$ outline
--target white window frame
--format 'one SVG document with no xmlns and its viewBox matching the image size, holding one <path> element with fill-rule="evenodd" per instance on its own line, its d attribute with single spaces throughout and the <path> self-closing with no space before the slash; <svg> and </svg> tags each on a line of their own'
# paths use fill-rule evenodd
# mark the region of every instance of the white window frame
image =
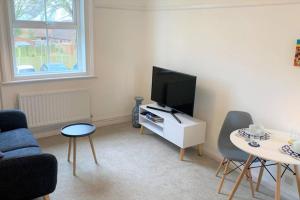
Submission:
<svg viewBox="0 0 300 200">
<path fill-rule="evenodd" d="M 0 51 L 0 57 L 5 58 L 9 55 L 10 59 L 8 60 L 1 59 L 2 75 L 2 83 L 18 82 L 34 80 L 47 80 L 56 79 L 93 77 L 94 75 L 93 48 L 93 0 L 73 0 L 74 4 L 74 14 L 77 13 L 75 17 L 73 15 L 73 22 L 66 22 L 68 23 L 60 22 L 56 23 L 56 22 L 50 23 L 42 22 L 14 20 L 14 9 L 12 5 L 14 2 L 10 0 L 5 1 L 7 10 L 3 10 L 2 19 L 0 13 L 0 41 L 3 45 L 3 51 Z M 42 28 L 43 26 L 46 28 L 52 28 L 67 29 L 77 27 L 77 48 L 82 47 L 78 52 L 78 66 L 85 68 L 85 72 L 78 72 L 48 73 L 24 76 L 16 76 L 15 71 L 16 70 L 13 32 L 13 28 L 17 26 L 25 28 Z M 75 25 L 75 20 L 78 25 Z M 1 6 L 0 11 L 1 13 Z"/>
</svg>

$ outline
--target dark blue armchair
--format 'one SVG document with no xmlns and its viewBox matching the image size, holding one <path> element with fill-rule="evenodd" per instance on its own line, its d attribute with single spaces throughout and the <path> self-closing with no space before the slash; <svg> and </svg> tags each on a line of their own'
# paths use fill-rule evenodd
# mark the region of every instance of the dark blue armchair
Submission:
<svg viewBox="0 0 300 200">
<path fill-rule="evenodd" d="M 52 193 L 55 190 L 57 181 L 57 161 L 54 155 L 42 153 L 40 148 L 37 142 L 28 128 L 25 114 L 20 111 L 14 110 L 7 110 L 3 111 L 0 111 L 0 150 L 3 156 L 0 160 L 0 200 L 28 200 L 43 196 L 48 198 L 48 194 Z"/>
</svg>

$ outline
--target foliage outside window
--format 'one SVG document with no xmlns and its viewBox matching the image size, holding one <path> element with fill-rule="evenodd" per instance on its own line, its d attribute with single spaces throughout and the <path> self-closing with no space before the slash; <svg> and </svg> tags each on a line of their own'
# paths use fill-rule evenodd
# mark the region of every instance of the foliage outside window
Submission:
<svg viewBox="0 0 300 200">
<path fill-rule="evenodd" d="M 14 73 L 15 77 L 57 74 L 77 74 L 86 72 L 85 63 L 84 31 L 80 28 L 83 24 L 81 4 L 81 0 L 12 0 L 10 6 L 12 11 L 11 18 L 12 50 L 14 65 Z"/>
</svg>

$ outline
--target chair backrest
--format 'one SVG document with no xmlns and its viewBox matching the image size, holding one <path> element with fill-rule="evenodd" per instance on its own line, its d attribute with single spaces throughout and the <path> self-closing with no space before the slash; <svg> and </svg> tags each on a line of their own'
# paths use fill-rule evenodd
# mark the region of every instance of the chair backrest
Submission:
<svg viewBox="0 0 300 200">
<path fill-rule="evenodd" d="M 28 127 L 27 124 L 26 116 L 22 111 L 18 110 L 1 110 L 0 113 L 0 128 L 1 132 L 7 131 L 20 128 L 26 128 Z"/>
<path fill-rule="evenodd" d="M 234 131 L 238 129 L 244 128 L 248 128 L 250 124 L 253 124 L 253 122 L 252 118 L 250 114 L 246 112 L 236 111 L 230 111 L 227 115 L 224 121 L 219 135 L 218 142 L 218 147 L 221 153 L 223 149 L 225 149 L 229 147 L 236 148 L 232 143 L 230 140 L 230 134 Z"/>
</svg>

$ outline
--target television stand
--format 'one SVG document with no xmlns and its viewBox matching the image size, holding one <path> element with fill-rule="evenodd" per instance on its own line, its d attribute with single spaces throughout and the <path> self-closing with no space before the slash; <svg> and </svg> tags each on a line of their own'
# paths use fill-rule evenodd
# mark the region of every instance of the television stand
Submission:
<svg viewBox="0 0 300 200">
<path fill-rule="evenodd" d="M 171 111 L 167 110 L 166 110 L 150 106 L 147 106 L 147 108 L 160 111 L 163 112 L 169 113 L 170 114 L 175 118 L 177 122 L 181 124 L 182 123 L 180 119 L 175 115 L 175 113 L 179 113 L 173 109 L 169 110 Z"/>
<path fill-rule="evenodd" d="M 181 124 L 175 118 L 170 115 L 171 108 L 166 107 L 166 109 L 156 104 L 150 104 L 148 105 L 141 105 L 139 108 L 139 122 L 141 125 L 140 133 L 143 134 L 145 128 L 158 135 L 179 147 L 180 149 L 179 159 L 183 160 L 186 148 L 198 146 L 198 154 L 202 156 L 202 151 L 203 145 L 205 141 L 206 129 L 206 122 L 181 113 L 175 114 L 180 118 Z M 145 112 L 153 114 L 163 119 L 163 121 L 158 121 L 156 122 L 146 117 Z M 169 111 L 170 112 L 164 112 Z"/>
</svg>

